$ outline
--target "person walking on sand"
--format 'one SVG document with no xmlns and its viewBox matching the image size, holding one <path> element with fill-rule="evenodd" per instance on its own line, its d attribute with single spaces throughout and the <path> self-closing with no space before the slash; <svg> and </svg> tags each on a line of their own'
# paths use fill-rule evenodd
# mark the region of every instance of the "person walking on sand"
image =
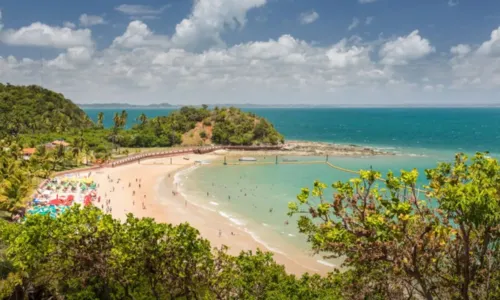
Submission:
<svg viewBox="0 0 500 300">
<path fill-rule="evenodd" d="M 221 229 L 219 229 L 219 238 L 220 238 L 222 233 Z"/>
</svg>

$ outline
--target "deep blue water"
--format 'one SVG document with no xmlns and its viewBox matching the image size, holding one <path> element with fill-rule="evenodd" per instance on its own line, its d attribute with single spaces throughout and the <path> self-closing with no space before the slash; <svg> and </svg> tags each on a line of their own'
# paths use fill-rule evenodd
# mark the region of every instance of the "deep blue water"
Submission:
<svg viewBox="0 0 500 300">
<path fill-rule="evenodd" d="M 301 140 L 320 141 L 381 147 L 419 154 L 433 152 L 454 152 L 461 151 L 465 152 L 488 151 L 495 154 L 500 153 L 500 109 L 492 108 L 352 108 L 292 109 L 261 108 L 246 109 L 269 119 L 288 140 Z M 134 109 L 128 111 L 130 126 L 142 112 L 151 117 L 168 114 L 175 109 L 150 110 Z M 99 110 L 105 113 L 105 126 L 111 126 L 114 112 L 119 112 L 119 109 L 87 109 L 86 111 L 92 119 L 96 121 Z"/>
</svg>

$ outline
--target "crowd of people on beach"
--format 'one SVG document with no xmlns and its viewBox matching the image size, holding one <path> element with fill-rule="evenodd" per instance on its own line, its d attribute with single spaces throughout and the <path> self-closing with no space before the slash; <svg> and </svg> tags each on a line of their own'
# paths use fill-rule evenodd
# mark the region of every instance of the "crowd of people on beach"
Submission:
<svg viewBox="0 0 500 300">
<path fill-rule="evenodd" d="M 108 174 L 107 178 L 108 182 L 112 184 L 112 186 L 110 190 L 104 193 L 104 203 L 100 204 L 100 196 L 98 199 L 98 206 L 106 213 L 112 214 L 112 209 L 111 196 L 116 190 L 115 183 L 119 187 L 121 182 L 121 178 L 117 177 L 116 181 Z M 132 192 L 132 205 L 135 206 L 136 202 L 137 195 L 135 187 L 137 187 L 137 191 L 141 190 L 142 185 L 141 184 L 141 178 L 135 178 L 135 184 L 128 182 L 127 189 L 132 189 L 131 194 Z M 141 199 L 141 206 L 143 210 L 146 210 L 146 194 L 144 193 Z M 124 190 L 125 186 L 122 182 L 121 189 Z M 109 196 L 107 195 L 109 191 Z"/>
</svg>

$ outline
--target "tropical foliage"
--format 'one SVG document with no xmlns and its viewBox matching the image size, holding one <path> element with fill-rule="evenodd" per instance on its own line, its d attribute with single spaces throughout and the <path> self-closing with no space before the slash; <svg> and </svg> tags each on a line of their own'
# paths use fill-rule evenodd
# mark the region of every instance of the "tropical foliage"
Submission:
<svg viewBox="0 0 500 300">
<path fill-rule="evenodd" d="M 350 270 L 345 275 L 343 296 L 364 299 L 500 299 L 500 166 L 496 160 L 479 153 L 469 162 L 465 155 L 458 154 L 453 163 L 442 163 L 435 169 L 427 170 L 426 175 L 429 182 L 425 199 L 419 198 L 416 184 L 418 176 L 417 170 L 402 171 L 400 177 L 388 172 L 383 189 L 376 183 L 381 180 L 381 173 L 372 170 L 361 172 L 361 176 L 346 183 L 338 182 L 332 185 L 335 192 L 331 200 L 326 198 L 327 184 L 316 181 L 312 189 L 303 188 L 296 201 L 289 204 L 290 214 L 300 214 L 299 229 L 308 236 L 313 249 L 318 252 L 327 252 L 331 257 L 345 257 L 344 266 Z"/>
<path fill-rule="evenodd" d="M 23 224 L 0 223 L 0 241 L 4 246 L 4 256 L 0 266 L 0 297 L 7 299 L 211 299 L 338 299 L 336 285 L 330 280 L 308 275 L 298 278 L 285 272 L 283 267 L 274 262 L 271 254 L 260 252 L 243 252 L 237 256 L 228 255 L 226 248 L 212 249 L 208 241 L 200 237 L 198 231 L 186 224 L 176 226 L 155 223 L 152 219 L 137 219 L 130 214 L 125 222 L 113 219 L 96 208 L 73 208 L 56 219 L 39 215 L 29 216 Z"/>
<path fill-rule="evenodd" d="M 116 113 L 113 120 L 114 124 L 111 137 L 112 142 L 122 147 L 168 147 L 183 143 L 183 136 L 198 125 L 213 128 L 213 132 L 210 137 L 206 132 L 200 135 L 203 140 L 210 139 L 215 144 L 231 145 L 276 144 L 283 143 L 284 139 L 268 121 L 251 113 L 247 113 L 235 108 L 226 108 L 210 110 L 205 106 L 200 108 L 190 107 L 183 107 L 167 116 L 148 118 L 143 113 L 138 119 L 139 123 L 128 130 L 124 130 L 124 111 L 120 114 Z"/>
<path fill-rule="evenodd" d="M 8 84 L 0 84 L 0 138 L 9 135 L 14 136 L 19 134 L 28 133 L 40 133 L 55 132 L 62 133 L 70 129 L 83 129 L 92 127 L 93 124 L 85 113 L 76 105 L 62 95 L 35 85 L 27 86 L 16 86 Z"/>
</svg>

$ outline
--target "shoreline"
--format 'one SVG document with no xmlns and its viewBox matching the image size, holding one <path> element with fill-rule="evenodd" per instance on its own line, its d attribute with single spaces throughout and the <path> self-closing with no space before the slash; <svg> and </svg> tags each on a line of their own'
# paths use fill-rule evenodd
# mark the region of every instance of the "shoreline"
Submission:
<svg viewBox="0 0 500 300">
<path fill-rule="evenodd" d="M 134 163 L 112 168 L 103 168 L 92 172 L 93 180 L 98 184 L 97 193 L 104 199 L 99 203 L 93 203 L 99 208 L 104 210 L 105 200 L 109 199 L 112 217 L 124 221 L 127 213 L 133 213 L 136 218 L 151 217 L 158 222 L 169 223 L 176 225 L 187 222 L 199 231 L 201 236 L 210 241 L 212 248 L 220 248 L 223 244 L 229 247 L 228 252 L 233 255 L 237 255 L 242 251 L 250 250 L 254 251 L 259 248 L 264 251 L 273 253 L 274 260 L 278 263 L 284 265 L 287 272 L 298 275 L 307 272 L 311 273 L 326 274 L 334 270 L 333 266 L 328 266 L 305 254 L 301 255 L 292 249 L 283 253 L 278 253 L 266 247 L 265 241 L 260 241 L 247 230 L 236 225 L 227 218 L 223 217 L 217 210 L 208 209 L 194 203 L 179 193 L 172 193 L 176 189 L 174 181 L 177 174 L 193 166 L 195 160 L 208 161 L 217 161 L 219 156 L 211 154 L 188 154 L 190 155 L 173 156 L 173 165 L 169 164 L 171 157 L 150 159 L 147 164 Z M 183 157 L 190 157 L 185 161 Z"/>
</svg>

